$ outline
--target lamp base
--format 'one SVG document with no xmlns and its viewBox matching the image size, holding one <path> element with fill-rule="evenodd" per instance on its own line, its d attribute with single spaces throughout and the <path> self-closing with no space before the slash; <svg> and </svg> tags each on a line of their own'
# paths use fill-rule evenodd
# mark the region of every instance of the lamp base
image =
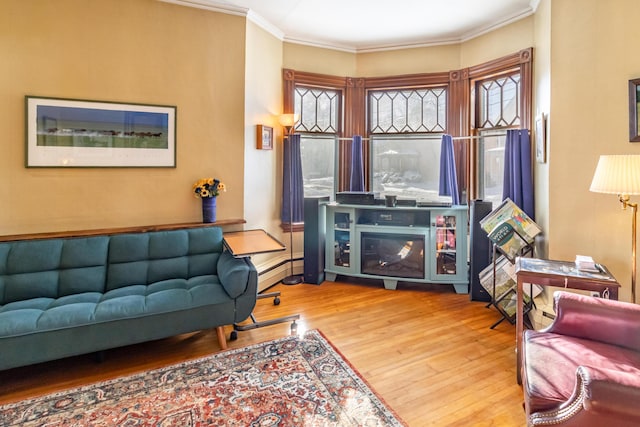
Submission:
<svg viewBox="0 0 640 427">
<path fill-rule="evenodd" d="M 299 284 L 303 282 L 303 280 L 301 276 L 294 275 L 290 275 L 282 279 L 282 283 L 286 285 L 295 285 Z"/>
</svg>

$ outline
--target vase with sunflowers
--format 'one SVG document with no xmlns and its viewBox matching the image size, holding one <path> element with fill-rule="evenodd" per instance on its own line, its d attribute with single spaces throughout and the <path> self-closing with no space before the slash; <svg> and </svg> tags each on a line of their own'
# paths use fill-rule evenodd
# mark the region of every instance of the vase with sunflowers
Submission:
<svg viewBox="0 0 640 427">
<path fill-rule="evenodd" d="M 202 199 L 202 214 L 204 223 L 211 223 L 216 222 L 217 212 L 216 200 L 220 193 L 226 191 L 226 185 L 219 180 L 214 178 L 203 178 L 193 184 L 193 192 L 195 197 Z"/>
</svg>

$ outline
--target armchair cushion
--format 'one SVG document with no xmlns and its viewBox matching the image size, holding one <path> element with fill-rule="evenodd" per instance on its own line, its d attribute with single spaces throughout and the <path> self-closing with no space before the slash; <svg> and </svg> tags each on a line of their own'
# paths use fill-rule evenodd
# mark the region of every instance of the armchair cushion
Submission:
<svg viewBox="0 0 640 427">
<path fill-rule="evenodd" d="M 632 350 L 612 346 L 608 344 L 569 336 L 539 331 L 527 330 L 525 334 L 524 358 L 526 362 L 523 366 L 526 379 L 525 385 L 531 413 L 555 407 L 568 400 L 573 392 L 576 384 L 576 372 L 579 366 L 593 367 L 603 370 L 608 370 L 613 373 L 624 372 L 636 375 L 640 380 L 640 353 Z M 610 376 L 615 379 L 615 374 Z"/>
<path fill-rule="evenodd" d="M 524 332 L 523 343 L 523 387 L 528 425 L 597 426 L 603 425 L 628 426 L 640 425 L 640 341 L 640 306 L 633 304 L 596 298 L 561 291 L 555 293 L 556 318 L 548 328 L 539 331 L 529 330 Z"/>
</svg>

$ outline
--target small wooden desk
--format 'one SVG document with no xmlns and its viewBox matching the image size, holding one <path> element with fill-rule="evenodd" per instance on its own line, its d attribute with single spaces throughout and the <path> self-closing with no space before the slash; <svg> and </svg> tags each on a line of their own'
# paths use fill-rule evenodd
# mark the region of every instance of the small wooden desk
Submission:
<svg viewBox="0 0 640 427">
<path fill-rule="evenodd" d="M 247 258 L 253 255 L 258 254 L 281 251 L 287 249 L 281 242 L 265 231 L 260 229 L 223 233 L 224 244 L 228 251 L 236 258 Z M 291 332 L 296 334 L 297 328 L 296 321 L 300 318 L 299 314 L 292 315 L 264 321 L 258 321 L 253 313 L 250 313 L 251 323 L 241 325 L 236 323 L 233 325 L 234 329 L 231 333 L 230 340 L 237 340 L 237 332 L 249 330 L 281 323 L 291 321 Z M 273 305 L 280 305 L 280 291 L 275 292 L 263 293 L 257 293 L 257 299 L 274 298 Z"/>
<path fill-rule="evenodd" d="M 517 291 L 516 334 L 517 369 L 517 382 L 521 385 L 522 377 L 523 314 L 524 305 L 523 300 L 523 283 L 531 283 L 543 286 L 554 286 L 569 289 L 576 289 L 599 292 L 601 296 L 614 300 L 618 300 L 618 292 L 620 285 L 610 272 L 604 266 L 600 265 L 601 271 L 597 273 L 578 270 L 573 262 L 547 260 L 520 257 L 516 259 Z"/>
<path fill-rule="evenodd" d="M 286 246 L 265 231 L 260 229 L 252 230 L 223 233 L 224 243 L 226 247 L 234 257 L 248 257 L 255 254 L 267 253 L 286 250 Z"/>
</svg>

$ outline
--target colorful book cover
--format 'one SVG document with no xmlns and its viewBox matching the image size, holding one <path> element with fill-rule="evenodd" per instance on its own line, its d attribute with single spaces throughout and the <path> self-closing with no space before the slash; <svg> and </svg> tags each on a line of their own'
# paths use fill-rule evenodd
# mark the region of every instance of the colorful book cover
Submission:
<svg viewBox="0 0 640 427">
<path fill-rule="evenodd" d="M 512 261 L 519 255 L 523 248 L 533 243 L 536 236 L 541 233 L 540 227 L 511 200 L 507 197 L 501 205 L 480 221 L 480 225 L 487 233 L 489 238 L 500 250 L 500 251 Z"/>
</svg>

